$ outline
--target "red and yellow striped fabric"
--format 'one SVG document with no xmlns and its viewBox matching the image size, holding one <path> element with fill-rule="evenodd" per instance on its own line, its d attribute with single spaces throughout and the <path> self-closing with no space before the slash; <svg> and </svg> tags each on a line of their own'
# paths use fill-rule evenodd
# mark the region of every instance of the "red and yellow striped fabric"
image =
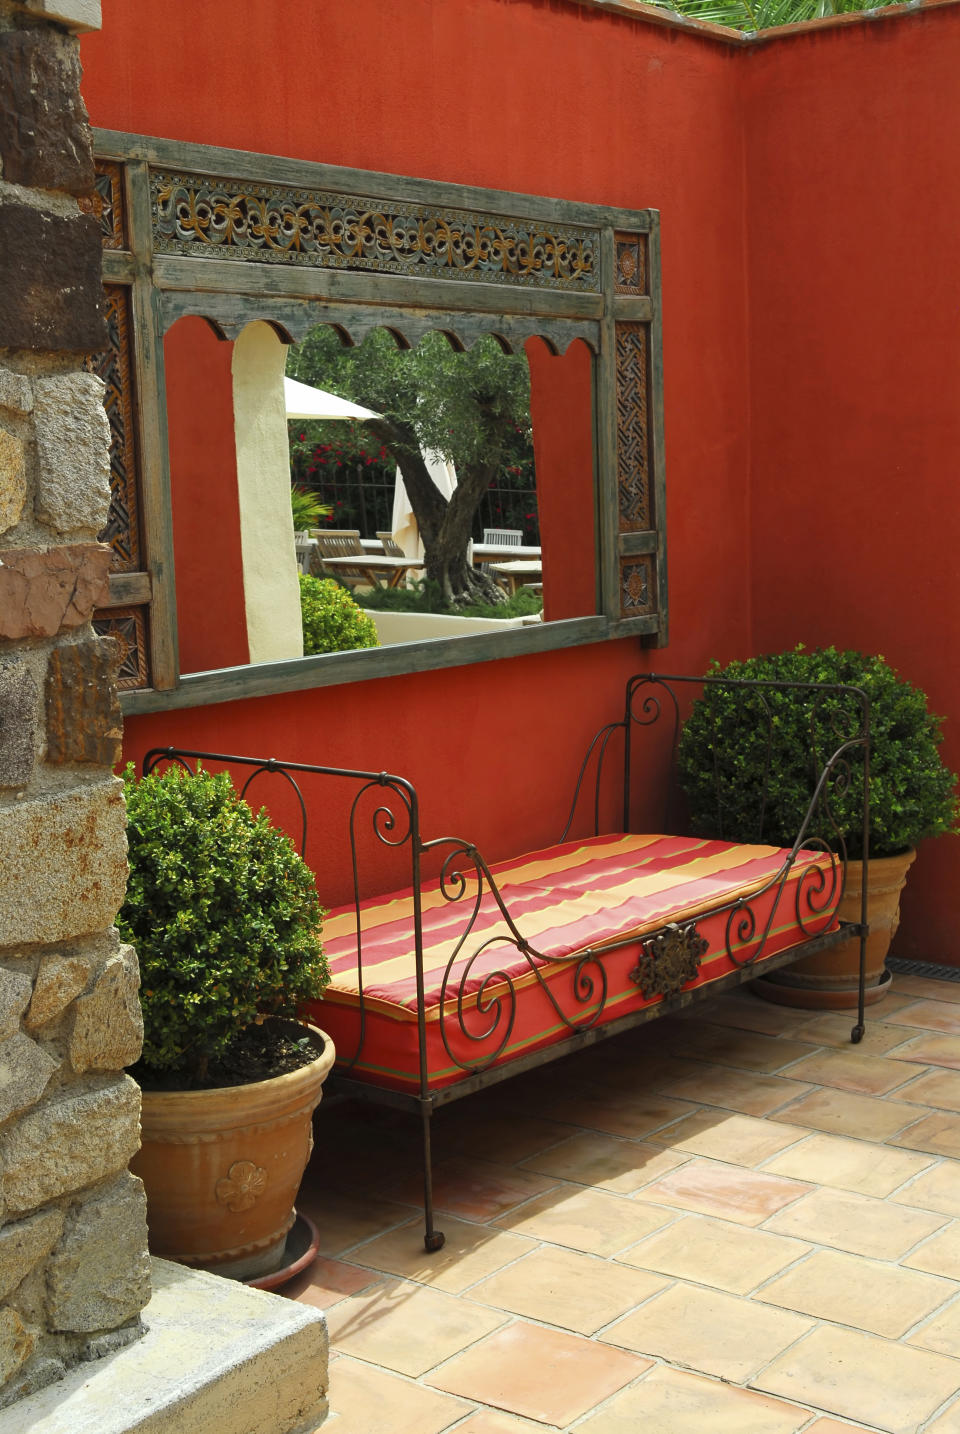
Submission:
<svg viewBox="0 0 960 1434">
<path fill-rule="evenodd" d="M 788 854 L 782 849 L 672 836 L 615 834 L 554 846 L 491 867 L 505 905 L 529 950 L 519 950 L 493 894 L 485 888 L 474 924 L 463 940 L 478 889 L 471 865 L 459 862 L 468 886 L 460 900 L 450 901 L 436 881 L 425 885 L 422 898 L 424 999 L 430 1088 L 449 1084 L 488 1063 L 500 1063 L 569 1035 L 571 1027 L 617 1019 L 649 1003 L 628 976 L 640 953 L 639 939 L 670 923 L 698 918 L 698 932 L 709 943 L 695 984 L 707 984 L 735 968 L 727 952 L 727 911 L 731 903 L 770 888 L 751 903 L 755 931 L 729 940 L 740 963 L 754 952 L 766 932 L 761 961 L 831 925 L 836 899 L 825 913 L 807 903 L 830 881 L 830 857 L 811 851 L 800 852 L 787 876 L 774 882 Z M 418 1009 L 412 893 L 408 889 L 361 903 L 363 1027 L 354 905 L 330 912 L 323 933 L 333 979 L 323 1002 L 310 1007 L 310 1015 L 330 1032 L 343 1065 L 352 1061 L 351 1076 L 406 1090 L 419 1084 Z M 803 932 L 797 919 L 798 882 L 805 915 Z"/>
</svg>

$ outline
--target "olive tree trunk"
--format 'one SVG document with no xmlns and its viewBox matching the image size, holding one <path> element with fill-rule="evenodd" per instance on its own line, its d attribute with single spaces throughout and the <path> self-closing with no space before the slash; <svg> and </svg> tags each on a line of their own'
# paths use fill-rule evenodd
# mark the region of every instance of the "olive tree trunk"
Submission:
<svg viewBox="0 0 960 1434">
<path fill-rule="evenodd" d="M 436 583 L 446 603 L 452 606 L 480 603 L 499 605 L 507 600 L 504 592 L 489 575 L 476 570 L 467 556 L 473 521 L 483 495 L 496 475 L 496 466 L 492 464 L 469 465 L 458 472 L 458 483 L 449 500 L 439 491 L 428 470 L 412 427 L 396 420 L 379 419 L 368 423 L 368 428 L 396 457 L 424 545 L 424 567 L 426 580 Z"/>
</svg>

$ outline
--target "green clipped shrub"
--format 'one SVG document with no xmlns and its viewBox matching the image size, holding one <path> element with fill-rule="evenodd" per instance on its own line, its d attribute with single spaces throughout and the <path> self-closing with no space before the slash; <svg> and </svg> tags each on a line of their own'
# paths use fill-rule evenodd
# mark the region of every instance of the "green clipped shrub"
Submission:
<svg viewBox="0 0 960 1434">
<path fill-rule="evenodd" d="M 417 580 L 406 586 L 392 588 L 379 588 L 356 594 L 356 600 L 359 605 L 369 610 L 415 612 L 502 619 L 533 615 L 542 611 L 543 606 L 542 597 L 528 588 L 521 588 L 511 597 L 498 604 L 475 603 L 454 607 L 447 603 L 438 583 L 427 580 Z"/>
<path fill-rule="evenodd" d="M 299 575 L 304 651 L 305 655 L 380 646 L 374 621 L 359 608 L 347 589 L 331 579 L 321 579 L 308 575 Z"/>
<path fill-rule="evenodd" d="M 320 939 L 322 912 L 312 874 L 287 836 L 272 825 L 264 810 L 257 814 L 236 793 L 228 775 L 170 767 L 137 780 L 132 765 L 125 770 L 130 874 L 125 902 L 116 920 L 122 937 L 137 947 L 145 1031 L 142 1062 L 150 1074 L 176 1073 L 180 1086 L 203 1084 L 209 1067 L 224 1063 L 244 1035 L 269 1015 L 294 1017 L 301 1002 L 321 995 L 330 978 Z"/>
<path fill-rule="evenodd" d="M 688 800 L 692 827 L 696 834 L 790 846 L 795 840 L 814 789 L 817 750 L 820 767 L 858 726 L 860 707 L 850 698 L 834 694 L 818 700 L 805 694 L 769 690 L 764 694 L 773 718 L 770 733 L 758 696 L 723 687 L 706 687 L 684 728 L 678 754 L 678 773 Z M 801 647 L 788 652 L 711 666 L 709 674 L 741 679 L 848 684 L 862 689 L 871 698 L 870 839 L 872 856 L 889 855 L 913 846 L 923 838 L 959 830 L 955 776 L 945 767 L 938 749 L 942 739 L 940 719 L 928 712 L 926 695 L 903 679 L 882 657 L 827 649 L 808 652 Z M 851 782 L 830 785 L 830 810 L 852 858 L 861 859 L 862 748 L 849 753 Z M 762 828 L 757 824 L 767 762 L 770 772 Z M 817 822 L 816 833 L 835 844 L 835 833 L 826 820 Z"/>
</svg>

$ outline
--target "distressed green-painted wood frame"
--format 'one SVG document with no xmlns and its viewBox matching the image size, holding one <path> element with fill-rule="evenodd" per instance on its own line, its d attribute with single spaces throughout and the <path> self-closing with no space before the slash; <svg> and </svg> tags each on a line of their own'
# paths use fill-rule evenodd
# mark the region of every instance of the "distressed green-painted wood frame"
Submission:
<svg viewBox="0 0 960 1434">
<path fill-rule="evenodd" d="M 193 706 L 483 661 L 631 636 L 659 646 L 668 639 L 661 343 L 659 215 L 383 174 L 101 130 L 94 132 L 97 156 L 122 165 L 124 214 L 114 239 L 105 241 L 104 281 L 130 287 L 145 546 L 149 575 L 152 688 L 123 694 L 126 713 Z M 268 320 L 290 342 L 321 322 L 336 324 L 357 340 L 374 327 L 390 326 L 414 344 L 426 330 L 441 329 L 465 345 L 491 332 L 509 349 L 537 334 L 561 353 L 578 337 L 593 350 L 599 611 L 596 615 L 492 633 L 181 675 L 177 666 L 176 602 L 163 355 L 165 331 L 185 315 L 202 316 L 230 339 L 252 320 Z M 272 242 L 255 247 L 241 221 L 229 241 L 215 246 L 176 217 L 209 200 L 212 191 L 229 217 L 247 216 L 259 203 L 275 217 L 302 205 L 309 214 L 332 202 L 386 218 L 390 234 L 401 236 L 385 261 L 339 254 L 325 231 L 314 253 Z M 420 221 L 452 227 L 467 245 L 481 234 L 494 234 L 493 258 L 468 266 L 403 243 L 404 227 Z M 181 196 L 180 211 L 164 199 L 169 192 Z M 544 240 L 532 261 L 531 235 Z"/>
</svg>

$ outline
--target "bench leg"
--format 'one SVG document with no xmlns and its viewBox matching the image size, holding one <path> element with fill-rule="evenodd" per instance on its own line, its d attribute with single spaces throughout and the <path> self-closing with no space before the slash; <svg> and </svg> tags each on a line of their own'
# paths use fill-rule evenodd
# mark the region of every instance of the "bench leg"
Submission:
<svg viewBox="0 0 960 1434">
<path fill-rule="evenodd" d="M 857 1021 L 851 1032 L 851 1042 L 858 1045 L 863 1039 L 865 1032 L 865 1000 L 866 932 L 860 935 L 860 955 L 858 993 L 858 1008 Z"/>
<path fill-rule="evenodd" d="M 422 1137 L 423 1143 L 424 1204 L 424 1218 L 425 1224 L 424 1245 L 426 1252 L 435 1252 L 442 1248 L 445 1242 L 445 1235 L 434 1228 L 433 1209 L 432 1163 L 430 1121 L 432 1114 L 432 1102 L 425 1100 L 421 1102 Z"/>
</svg>

